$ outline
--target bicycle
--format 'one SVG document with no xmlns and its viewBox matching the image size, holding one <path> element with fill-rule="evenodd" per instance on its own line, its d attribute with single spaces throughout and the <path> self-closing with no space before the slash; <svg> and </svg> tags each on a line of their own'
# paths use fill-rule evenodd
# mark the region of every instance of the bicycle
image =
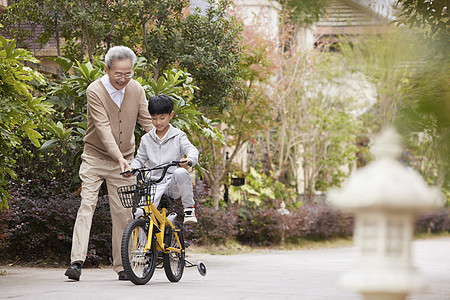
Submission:
<svg viewBox="0 0 450 300">
<path fill-rule="evenodd" d="M 121 248 L 121 253 L 124 270 L 132 282 L 137 285 L 146 284 L 152 277 L 157 266 L 162 266 L 169 281 L 177 282 L 181 279 L 185 267 L 191 267 L 196 266 L 201 275 L 206 276 L 206 266 L 201 262 L 194 264 L 185 259 L 185 247 L 182 226 L 175 219 L 177 215 L 174 211 L 167 215 L 168 208 L 173 199 L 165 195 L 160 200 L 160 211 L 153 203 L 156 191 L 156 184 L 163 180 L 169 167 L 178 166 L 182 161 L 173 161 L 150 169 L 146 168 L 133 169 L 124 173 L 130 172 L 137 175 L 137 183 L 133 185 L 118 187 L 118 194 L 122 204 L 126 208 L 143 208 L 143 214 L 129 223 L 123 234 Z M 162 175 L 157 179 L 152 178 L 151 171 L 162 170 Z"/>
</svg>

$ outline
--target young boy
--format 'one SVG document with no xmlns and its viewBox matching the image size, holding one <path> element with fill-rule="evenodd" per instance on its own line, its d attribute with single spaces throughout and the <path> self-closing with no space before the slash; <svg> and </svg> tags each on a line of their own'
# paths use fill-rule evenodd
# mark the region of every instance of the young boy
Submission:
<svg viewBox="0 0 450 300">
<path fill-rule="evenodd" d="M 184 209 L 184 224 L 190 224 L 197 223 L 194 206 L 193 191 L 190 176 L 186 168 L 191 161 L 193 167 L 198 161 L 198 149 L 190 143 L 185 133 L 174 127 L 169 123 L 174 114 L 174 102 L 168 95 L 163 95 L 154 96 L 149 99 L 148 109 L 151 116 L 154 128 L 143 136 L 136 156 L 131 164 L 131 168 L 142 168 L 146 162 L 148 169 L 158 165 L 176 160 L 185 161 L 179 166 L 182 168 L 172 167 L 169 168 L 163 181 L 157 184 L 154 205 L 158 205 L 163 193 L 175 199 L 181 197 L 182 202 Z M 157 174 L 159 170 L 151 175 L 159 178 L 161 173 Z"/>
</svg>

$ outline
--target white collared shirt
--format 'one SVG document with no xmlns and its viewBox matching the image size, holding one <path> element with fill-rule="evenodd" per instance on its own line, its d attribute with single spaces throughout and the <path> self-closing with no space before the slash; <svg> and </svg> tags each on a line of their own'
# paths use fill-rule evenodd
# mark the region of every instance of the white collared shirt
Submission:
<svg viewBox="0 0 450 300">
<path fill-rule="evenodd" d="M 100 80 L 108 92 L 111 98 L 116 104 L 120 109 L 124 97 L 125 89 L 125 88 L 118 90 L 111 85 L 108 75 L 103 75 Z"/>
<path fill-rule="evenodd" d="M 156 134 L 156 132 L 155 130 L 155 134 L 158 140 L 159 144 L 162 144 L 168 133 L 168 130 L 162 138 L 158 138 L 160 137 Z"/>
</svg>

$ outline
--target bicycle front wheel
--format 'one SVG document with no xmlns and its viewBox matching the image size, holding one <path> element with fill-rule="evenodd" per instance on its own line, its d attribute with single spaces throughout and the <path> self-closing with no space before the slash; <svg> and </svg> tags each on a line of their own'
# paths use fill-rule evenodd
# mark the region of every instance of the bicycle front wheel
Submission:
<svg viewBox="0 0 450 300">
<path fill-rule="evenodd" d="M 176 249 L 182 249 L 181 253 L 174 251 L 169 251 L 163 255 L 163 264 L 166 276 L 170 282 L 178 282 L 181 278 L 183 274 L 185 265 L 184 238 L 182 232 L 182 228 L 179 223 L 175 221 L 174 224 L 175 229 L 177 229 L 177 233 L 180 244 L 178 244 L 174 231 L 171 227 L 167 226 L 165 233 L 164 242 L 166 246 L 164 247 L 170 247 Z"/>
<path fill-rule="evenodd" d="M 130 279 L 130 281 L 137 285 L 142 285 L 146 283 L 150 280 L 154 273 L 156 265 L 156 240 L 154 234 L 152 237 L 151 248 L 146 251 L 145 248 L 148 238 L 149 223 L 143 219 L 137 219 L 129 223 L 125 230 L 122 238 L 121 253 L 123 266 L 125 271 Z"/>
</svg>

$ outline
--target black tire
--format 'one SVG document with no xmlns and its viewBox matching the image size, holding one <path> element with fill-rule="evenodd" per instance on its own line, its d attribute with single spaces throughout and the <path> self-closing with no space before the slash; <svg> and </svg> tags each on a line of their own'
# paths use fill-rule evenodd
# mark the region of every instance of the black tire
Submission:
<svg viewBox="0 0 450 300">
<path fill-rule="evenodd" d="M 207 271 L 206 267 L 204 263 L 199 261 L 197 264 L 197 268 L 200 274 L 200 275 L 205 276 L 206 276 Z"/>
<path fill-rule="evenodd" d="M 121 253 L 123 266 L 126 273 L 130 279 L 130 281 L 137 285 L 141 285 L 145 284 L 150 280 L 154 273 L 156 265 L 156 242 L 155 235 L 152 235 L 152 241 L 150 251 L 145 251 L 144 249 L 148 239 L 148 231 L 149 223 L 143 219 L 137 219 L 129 223 L 125 230 L 122 238 Z"/>
<path fill-rule="evenodd" d="M 168 252 L 163 254 L 163 264 L 166 276 L 170 282 L 178 282 L 181 278 L 183 274 L 185 265 L 184 236 L 183 238 L 182 228 L 178 222 L 174 220 L 173 224 L 178 231 L 177 230 L 178 237 L 180 241 L 182 249 L 181 253 L 173 251 Z M 167 225 L 164 238 L 165 248 L 170 247 L 174 248 L 179 249 L 179 246 L 173 231 L 171 227 Z"/>
</svg>

